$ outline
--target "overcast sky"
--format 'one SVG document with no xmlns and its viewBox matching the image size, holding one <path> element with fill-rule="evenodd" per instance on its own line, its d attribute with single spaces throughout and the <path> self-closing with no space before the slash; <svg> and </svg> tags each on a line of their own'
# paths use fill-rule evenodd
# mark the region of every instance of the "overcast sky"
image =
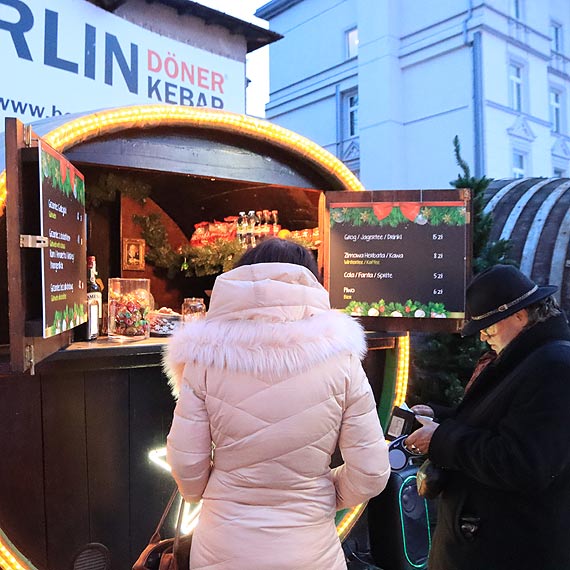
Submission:
<svg viewBox="0 0 570 570">
<path fill-rule="evenodd" d="M 247 56 L 247 77 L 252 81 L 247 89 L 247 113 L 260 117 L 265 117 L 264 107 L 269 97 L 269 68 L 268 47 L 257 50 Z M 202 4 L 267 29 L 268 23 L 264 20 L 258 19 L 253 15 L 258 8 L 270 0 L 197 0 Z"/>
</svg>

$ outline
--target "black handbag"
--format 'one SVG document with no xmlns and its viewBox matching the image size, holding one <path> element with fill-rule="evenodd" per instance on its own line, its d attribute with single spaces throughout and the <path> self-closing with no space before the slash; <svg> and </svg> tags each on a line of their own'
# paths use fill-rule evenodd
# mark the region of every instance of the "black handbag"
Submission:
<svg viewBox="0 0 570 570">
<path fill-rule="evenodd" d="M 161 534 L 161 530 L 168 515 L 178 494 L 178 490 L 176 487 L 168 502 L 155 531 L 151 537 L 149 543 L 142 552 L 133 566 L 131 570 L 188 570 L 192 535 L 181 535 L 181 529 L 183 514 L 184 500 L 180 501 L 175 534 L 173 538 L 162 539 Z"/>
<path fill-rule="evenodd" d="M 416 475 L 416 481 L 418 494 L 426 499 L 434 499 L 442 492 L 447 480 L 447 475 L 446 471 L 432 463 L 428 458 L 420 467 Z"/>
</svg>

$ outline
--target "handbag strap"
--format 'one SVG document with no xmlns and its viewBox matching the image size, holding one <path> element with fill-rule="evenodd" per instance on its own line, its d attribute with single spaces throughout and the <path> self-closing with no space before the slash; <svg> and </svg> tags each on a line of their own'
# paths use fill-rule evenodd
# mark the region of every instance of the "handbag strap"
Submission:
<svg viewBox="0 0 570 570">
<path fill-rule="evenodd" d="M 169 513 L 171 509 L 175 499 L 178 493 L 178 488 L 176 484 L 175 487 L 169 499 L 166 507 L 160 519 L 155 531 L 152 536 L 149 542 L 152 543 L 156 543 L 160 541 L 161 537 L 160 532 Z M 178 531 L 179 523 L 177 523 L 177 533 Z M 181 519 L 180 522 L 181 525 Z"/>
<path fill-rule="evenodd" d="M 182 496 L 181 498 L 178 515 L 175 533 L 173 547 L 173 553 L 176 558 L 178 552 L 181 535 L 181 530 L 184 511 L 184 506 L 185 502 Z"/>
</svg>

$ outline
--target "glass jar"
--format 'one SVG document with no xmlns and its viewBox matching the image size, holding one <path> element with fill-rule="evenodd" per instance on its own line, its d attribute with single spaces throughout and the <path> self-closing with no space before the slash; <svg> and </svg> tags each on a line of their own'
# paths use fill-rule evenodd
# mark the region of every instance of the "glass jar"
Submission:
<svg viewBox="0 0 570 570">
<path fill-rule="evenodd" d="M 203 298 L 190 297 L 192 298 L 185 298 L 182 307 L 181 311 L 182 317 L 182 322 L 184 323 L 188 322 L 205 317 L 206 313 L 206 308 Z"/>
<path fill-rule="evenodd" d="M 130 341 L 146 339 L 150 336 L 149 314 L 151 301 L 150 290 L 150 279 L 110 278 L 108 282 L 108 336 L 110 340 L 119 341 Z"/>
</svg>

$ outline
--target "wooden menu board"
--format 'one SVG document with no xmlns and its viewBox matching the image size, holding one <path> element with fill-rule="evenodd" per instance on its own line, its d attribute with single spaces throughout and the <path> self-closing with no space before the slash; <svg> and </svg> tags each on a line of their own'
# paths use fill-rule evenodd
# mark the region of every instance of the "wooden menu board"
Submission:
<svg viewBox="0 0 570 570">
<path fill-rule="evenodd" d="M 332 192 L 326 194 L 325 233 L 328 248 L 325 265 L 325 284 L 329 290 L 332 306 L 362 319 L 368 330 L 458 330 L 465 316 L 464 297 L 471 253 L 470 194 L 468 190 L 404 190 L 398 191 Z"/>
</svg>

